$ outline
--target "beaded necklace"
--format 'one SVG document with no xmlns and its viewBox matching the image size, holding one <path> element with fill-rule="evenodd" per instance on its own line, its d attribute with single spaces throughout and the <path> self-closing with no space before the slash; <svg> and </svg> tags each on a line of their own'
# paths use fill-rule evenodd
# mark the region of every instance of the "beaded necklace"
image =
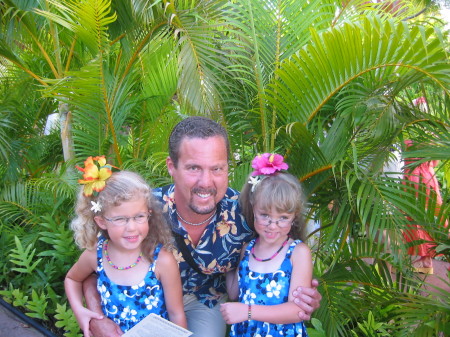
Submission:
<svg viewBox="0 0 450 337">
<path fill-rule="evenodd" d="M 193 223 L 186 220 L 179 214 L 177 210 L 176 211 L 177 216 L 181 219 L 179 220 L 181 220 L 187 224 L 194 226 L 199 226 L 204 224 L 211 220 L 216 213 L 215 212 L 209 217 L 205 220 L 199 223 Z"/>
<path fill-rule="evenodd" d="M 126 270 L 130 269 L 134 267 L 141 261 L 142 257 L 142 253 L 141 251 L 136 261 L 132 264 L 128 266 L 124 267 L 119 267 L 112 262 L 109 256 L 108 251 L 108 240 L 105 240 L 104 245 L 104 254 L 106 258 L 107 261 L 111 267 L 117 270 Z"/>
<path fill-rule="evenodd" d="M 289 235 L 286 240 L 285 240 L 281 246 L 270 258 L 262 259 L 259 258 L 255 256 L 254 252 L 254 248 L 258 240 L 259 239 L 256 239 L 255 244 L 252 248 L 251 251 L 251 253 L 254 259 L 260 262 L 266 262 L 271 260 L 277 256 L 283 248 L 284 247 L 285 247 L 289 240 Z"/>
</svg>

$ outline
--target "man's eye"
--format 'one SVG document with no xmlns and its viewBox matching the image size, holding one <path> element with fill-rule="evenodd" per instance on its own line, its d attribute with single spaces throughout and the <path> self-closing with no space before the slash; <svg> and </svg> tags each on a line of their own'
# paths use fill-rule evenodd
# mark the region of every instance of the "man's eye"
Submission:
<svg viewBox="0 0 450 337">
<path fill-rule="evenodd" d="M 228 172 L 227 171 L 227 166 L 219 166 L 221 167 L 217 167 L 213 169 L 214 173 L 220 174 Z"/>
</svg>

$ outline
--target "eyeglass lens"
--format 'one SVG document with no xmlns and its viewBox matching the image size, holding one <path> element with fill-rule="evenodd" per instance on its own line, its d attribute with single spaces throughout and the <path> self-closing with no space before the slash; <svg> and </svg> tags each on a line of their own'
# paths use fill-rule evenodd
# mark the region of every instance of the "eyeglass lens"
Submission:
<svg viewBox="0 0 450 337">
<path fill-rule="evenodd" d="M 104 217 L 105 219 L 106 220 L 117 226 L 123 226 L 127 225 L 130 219 L 133 219 L 134 222 L 138 224 L 142 224 L 146 222 L 149 218 L 150 217 L 150 213 L 140 213 L 132 217 L 120 217 L 110 218 Z"/>
</svg>

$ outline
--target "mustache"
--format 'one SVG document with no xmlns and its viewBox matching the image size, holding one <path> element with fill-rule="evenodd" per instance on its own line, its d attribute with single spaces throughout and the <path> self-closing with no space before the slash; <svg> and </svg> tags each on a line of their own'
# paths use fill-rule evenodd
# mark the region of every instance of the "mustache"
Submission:
<svg viewBox="0 0 450 337">
<path fill-rule="evenodd" d="M 192 191 L 192 193 L 199 194 L 210 194 L 214 196 L 217 194 L 217 190 L 212 188 L 207 189 L 199 188 L 193 188 Z"/>
</svg>

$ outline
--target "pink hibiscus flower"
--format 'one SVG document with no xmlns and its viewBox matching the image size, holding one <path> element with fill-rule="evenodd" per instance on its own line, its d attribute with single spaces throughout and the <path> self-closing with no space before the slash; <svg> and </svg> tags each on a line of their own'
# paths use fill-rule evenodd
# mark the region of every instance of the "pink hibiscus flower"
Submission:
<svg viewBox="0 0 450 337">
<path fill-rule="evenodd" d="M 263 175 L 271 175 L 277 171 L 284 170 L 288 170 L 288 164 L 284 162 L 284 159 L 282 155 L 278 154 L 264 153 L 265 154 L 258 155 L 254 158 L 252 162 L 252 166 L 255 170 L 252 172 L 252 176 Z"/>
</svg>

